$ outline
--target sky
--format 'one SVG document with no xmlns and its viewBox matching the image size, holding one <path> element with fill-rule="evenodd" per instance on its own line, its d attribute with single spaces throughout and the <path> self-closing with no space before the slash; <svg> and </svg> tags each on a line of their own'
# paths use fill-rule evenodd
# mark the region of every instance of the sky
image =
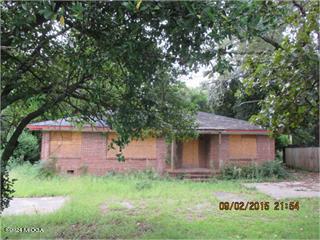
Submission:
<svg viewBox="0 0 320 240">
<path fill-rule="evenodd" d="M 191 88 L 199 87 L 201 82 L 207 80 L 208 80 L 208 78 L 203 76 L 204 72 L 205 72 L 206 68 L 202 67 L 200 67 L 198 72 L 192 72 L 187 76 L 181 76 L 180 79 L 181 81 L 185 82 L 188 87 L 193 87 Z"/>
</svg>

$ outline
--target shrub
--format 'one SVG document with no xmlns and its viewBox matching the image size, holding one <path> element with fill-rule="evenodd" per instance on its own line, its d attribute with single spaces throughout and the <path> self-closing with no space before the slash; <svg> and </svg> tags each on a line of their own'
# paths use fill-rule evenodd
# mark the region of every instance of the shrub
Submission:
<svg viewBox="0 0 320 240">
<path fill-rule="evenodd" d="M 40 161 L 39 166 L 39 176 L 42 177 L 49 178 L 47 177 L 52 177 L 58 174 L 58 170 L 56 166 L 57 159 L 55 158 L 51 158 L 49 159 L 44 161 Z"/>
<path fill-rule="evenodd" d="M 222 169 L 222 173 L 221 177 L 226 180 L 237 179 L 257 179 L 257 180 L 265 178 L 271 178 L 282 179 L 288 177 L 288 173 L 287 172 L 283 166 L 282 162 L 277 160 L 273 160 L 275 161 L 269 161 L 259 166 L 254 164 L 247 166 L 241 166 L 243 167 L 232 165 L 226 166 L 226 167 Z"/>
<path fill-rule="evenodd" d="M 18 140 L 18 145 L 9 161 L 9 164 L 10 168 L 15 167 L 13 166 L 24 164 L 22 163 L 28 162 L 33 163 L 39 160 L 40 154 L 38 141 L 37 137 L 33 135 L 29 132 L 28 131 L 24 131 L 20 136 Z"/>
<path fill-rule="evenodd" d="M 287 171 L 286 170 L 283 166 L 283 163 L 280 161 L 277 160 L 273 161 L 269 161 L 265 163 L 260 167 L 261 169 L 261 173 L 262 177 L 270 177 L 282 179 L 280 178 L 286 178 L 289 176 Z"/>
<path fill-rule="evenodd" d="M 286 147 L 290 144 L 290 139 L 288 135 L 282 135 L 278 136 L 275 140 L 275 146 L 277 150 L 281 150 Z"/>
</svg>

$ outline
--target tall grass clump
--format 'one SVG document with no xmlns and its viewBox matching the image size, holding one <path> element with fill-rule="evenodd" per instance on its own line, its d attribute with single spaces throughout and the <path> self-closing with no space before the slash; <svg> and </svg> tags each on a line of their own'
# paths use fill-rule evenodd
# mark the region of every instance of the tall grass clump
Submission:
<svg viewBox="0 0 320 240">
<path fill-rule="evenodd" d="M 270 178 L 275 179 L 283 179 L 288 177 L 288 173 L 286 169 L 284 167 L 281 161 L 275 160 L 274 161 L 270 161 L 263 163 L 265 164 L 259 165 L 254 164 L 247 166 L 243 166 L 229 165 L 223 168 L 222 171 L 221 178 L 225 180 L 240 179 L 251 179 L 255 180 L 270 179 Z"/>
</svg>

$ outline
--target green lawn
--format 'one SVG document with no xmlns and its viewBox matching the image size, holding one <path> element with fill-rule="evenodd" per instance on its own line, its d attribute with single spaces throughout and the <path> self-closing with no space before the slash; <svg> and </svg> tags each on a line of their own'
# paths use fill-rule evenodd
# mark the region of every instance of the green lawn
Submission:
<svg viewBox="0 0 320 240">
<path fill-rule="evenodd" d="M 62 208 L 56 212 L 51 214 L 41 215 L 2 217 L 1 238 L 69 238 L 148 238 L 202 238 L 235 239 L 239 238 L 290 239 L 319 239 L 319 199 L 300 199 L 300 211 L 276 211 L 271 208 L 269 211 L 222 211 L 218 210 L 219 200 L 212 194 L 217 191 L 223 191 L 246 194 L 250 200 L 267 201 L 274 201 L 269 197 L 259 193 L 254 190 L 243 188 L 239 182 L 229 181 L 214 181 L 206 183 L 200 183 L 178 180 L 152 180 L 145 175 L 135 176 L 131 175 L 123 176 L 93 177 L 86 176 L 80 177 L 58 177 L 47 179 L 37 177 L 37 168 L 24 166 L 12 170 L 11 175 L 19 180 L 15 183 L 16 197 L 48 196 L 64 195 L 70 197 L 70 201 Z M 3 231 L 4 227 L 43 227 L 44 233 L 8 233 Z"/>
</svg>

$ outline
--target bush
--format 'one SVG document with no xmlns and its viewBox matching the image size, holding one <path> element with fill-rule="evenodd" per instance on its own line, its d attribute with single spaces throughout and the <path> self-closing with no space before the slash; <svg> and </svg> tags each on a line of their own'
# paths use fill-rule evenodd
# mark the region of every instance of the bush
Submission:
<svg viewBox="0 0 320 240">
<path fill-rule="evenodd" d="M 288 135 L 282 135 L 278 136 L 275 140 L 275 146 L 277 150 L 281 150 L 285 147 L 286 147 L 290 144 L 290 140 Z"/>
<path fill-rule="evenodd" d="M 11 168 L 17 165 L 20 165 L 26 162 L 34 163 L 35 162 L 39 160 L 40 156 L 39 146 L 37 137 L 33 135 L 29 132 L 28 131 L 24 131 L 20 136 L 18 140 L 18 145 L 9 161 L 9 165 Z"/>
<path fill-rule="evenodd" d="M 285 168 L 284 169 L 283 164 L 281 161 L 275 160 L 276 161 L 271 161 L 264 163 L 260 168 L 262 178 L 263 177 L 269 177 L 276 178 L 280 179 L 287 178 L 289 175 Z"/>
<path fill-rule="evenodd" d="M 248 166 L 244 166 L 240 167 L 241 166 L 230 165 L 223 168 L 221 177 L 226 180 L 237 179 L 254 179 L 258 180 L 260 179 L 269 178 L 282 179 L 288 177 L 288 173 L 287 172 L 283 166 L 282 162 L 277 160 L 273 160 L 275 161 L 269 161 L 259 166 L 253 164 Z"/>
<path fill-rule="evenodd" d="M 58 170 L 56 166 L 57 159 L 55 158 L 51 158 L 49 159 L 44 161 L 40 161 L 39 166 L 39 171 L 38 176 L 41 177 L 46 177 L 44 178 L 52 177 L 56 176 L 59 171 Z"/>
</svg>

